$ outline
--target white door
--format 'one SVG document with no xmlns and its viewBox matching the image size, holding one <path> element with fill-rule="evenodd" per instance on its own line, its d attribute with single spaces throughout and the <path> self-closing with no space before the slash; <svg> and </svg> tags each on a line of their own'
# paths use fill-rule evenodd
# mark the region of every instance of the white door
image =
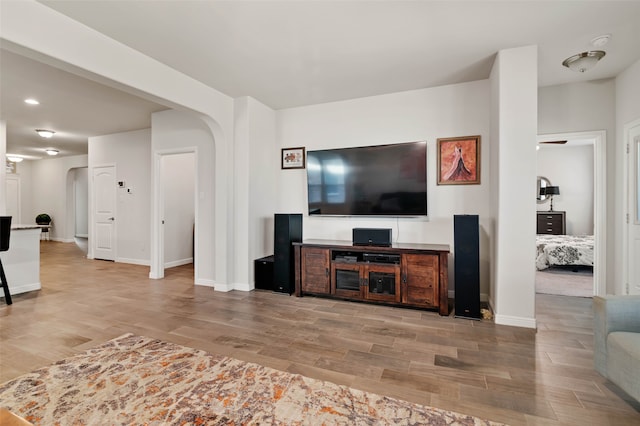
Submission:
<svg viewBox="0 0 640 426">
<path fill-rule="evenodd" d="M 93 168 L 93 216 L 94 224 L 93 247 L 93 257 L 97 259 L 110 260 L 115 260 L 116 208 L 116 187 L 115 166 L 107 166 Z"/>
<path fill-rule="evenodd" d="M 628 207 L 627 211 L 629 216 L 628 221 L 627 241 L 628 243 L 627 272 L 628 294 L 640 294 L 640 121 L 636 121 L 634 126 L 630 128 L 628 135 L 628 169 Z"/>
<path fill-rule="evenodd" d="M 7 216 L 12 216 L 12 223 L 13 225 L 21 223 L 20 214 L 20 180 L 18 176 L 14 175 L 6 175 L 6 212 Z"/>
</svg>

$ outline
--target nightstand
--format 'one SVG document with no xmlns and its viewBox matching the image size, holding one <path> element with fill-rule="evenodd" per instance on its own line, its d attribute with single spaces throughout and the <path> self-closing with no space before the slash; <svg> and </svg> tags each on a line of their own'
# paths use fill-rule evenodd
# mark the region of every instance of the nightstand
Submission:
<svg viewBox="0 0 640 426">
<path fill-rule="evenodd" d="M 566 228 L 565 211 L 537 211 L 537 234 L 545 234 L 562 235 L 566 234 Z"/>
</svg>

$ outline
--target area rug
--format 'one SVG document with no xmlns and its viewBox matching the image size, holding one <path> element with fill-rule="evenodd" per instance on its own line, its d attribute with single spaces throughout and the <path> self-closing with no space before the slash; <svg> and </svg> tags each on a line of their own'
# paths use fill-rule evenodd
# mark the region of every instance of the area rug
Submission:
<svg viewBox="0 0 640 426">
<path fill-rule="evenodd" d="M 176 425 L 301 425 L 305 424 L 322 425 L 422 424 L 427 425 L 498 425 L 493 422 L 361 391 L 265 367 L 146 337 L 126 334 L 81 354 L 58 362 L 0 385 L 0 405 L 36 424 L 49 425 L 117 425 L 123 424 Z"/>
</svg>

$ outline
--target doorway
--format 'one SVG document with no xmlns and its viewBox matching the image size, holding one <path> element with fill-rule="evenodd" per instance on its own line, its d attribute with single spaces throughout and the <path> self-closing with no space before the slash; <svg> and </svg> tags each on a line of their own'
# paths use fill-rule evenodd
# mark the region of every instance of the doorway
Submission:
<svg viewBox="0 0 640 426">
<path fill-rule="evenodd" d="M 191 152 L 166 155 L 161 157 L 162 212 L 164 249 L 164 269 L 193 263 L 194 258 L 195 214 L 195 154 Z"/>
<path fill-rule="evenodd" d="M 161 151 L 156 154 L 157 174 L 157 211 L 159 216 L 158 243 L 156 269 L 152 265 L 151 278 L 163 278 L 165 269 L 193 263 L 194 267 L 194 276 L 198 266 L 195 261 L 198 249 L 197 229 L 198 225 L 197 170 L 197 151 L 195 147 L 179 150 Z"/>
<path fill-rule="evenodd" d="M 23 223 L 21 217 L 21 196 L 20 179 L 19 175 L 11 174 L 6 174 L 6 215 L 11 216 L 13 224 L 18 224 Z"/>
<path fill-rule="evenodd" d="M 94 167 L 92 171 L 93 191 L 92 203 L 93 231 L 93 241 L 91 243 L 93 251 L 93 258 L 105 260 L 115 261 L 116 253 L 116 165 L 108 165 L 106 166 Z"/>
<path fill-rule="evenodd" d="M 591 173 L 592 184 L 586 184 L 582 185 L 579 181 L 568 179 L 564 189 L 551 178 L 552 186 L 559 186 L 560 195 L 555 196 L 557 201 L 565 194 L 564 201 L 575 211 L 571 217 L 569 212 L 564 212 L 564 221 L 570 224 L 565 228 L 565 234 L 588 237 L 575 242 L 567 242 L 567 246 L 589 244 L 589 235 L 591 235 L 592 250 L 585 249 L 583 256 L 592 258 L 593 270 L 591 279 L 591 270 L 588 266 L 580 265 L 562 265 L 561 268 L 568 268 L 570 273 L 574 273 L 572 284 L 580 286 L 591 285 L 591 291 L 587 288 L 587 293 L 575 294 L 587 297 L 606 293 L 606 264 L 604 240 L 606 233 L 605 168 L 606 160 L 605 147 L 606 131 L 594 131 L 592 132 L 582 132 L 538 135 L 538 145 L 547 148 L 555 146 L 564 146 L 566 156 L 568 147 L 574 146 L 582 149 L 581 155 L 587 159 L 590 151 L 593 159 L 583 160 L 593 164 L 583 164 L 585 177 Z M 538 236 L 536 263 L 541 263 L 539 258 L 544 257 L 543 253 L 546 235 Z M 590 205 L 579 207 L 580 198 L 585 197 L 584 191 L 589 191 Z M 573 170 L 564 170 L 565 176 L 570 176 Z M 578 276 L 579 272 L 583 272 L 583 277 Z M 562 161 L 562 156 L 558 155 L 559 161 Z M 577 250 L 571 246 L 572 251 Z M 591 210 L 586 212 L 581 210 Z"/>
<path fill-rule="evenodd" d="M 88 253 L 88 236 L 89 232 L 88 213 L 88 208 L 89 204 L 88 197 L 88 167 L 73 168 L 69 171 L 72 181 L 72 187 L 70 196 L 72 200 L 72 205 L 69 210 L 72 214 L 71 228 L 74 242 L 83 252 L 86 256 Z"/>
<path fill-rule="evenodd" d="M 623 234 L 623 261 L 624 289 L 616 289 L 616 294 L 627 294 L 640 295 L 640 264 L 637 260 L 640 256 L 640 119 L 637 119 L 624 126 L 624 138 L 626 145 L 627 160 L 625 166 L 624 180 L 625 178 L 624 204 L 626 211 L 626 217 Z"/>
</svg>

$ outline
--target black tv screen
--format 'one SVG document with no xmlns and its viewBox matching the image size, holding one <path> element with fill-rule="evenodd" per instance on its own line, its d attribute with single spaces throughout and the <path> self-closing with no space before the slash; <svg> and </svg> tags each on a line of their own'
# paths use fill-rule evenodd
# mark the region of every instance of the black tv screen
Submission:
<svg viewBox="0 0 640 426">
<path fill-rule="evenodd" d="M 398 144 L 311 151 L 307 152 L 307 175 L 309 215 L 404 216 L 427 216 L 426 141 Z"/>
</svg>

